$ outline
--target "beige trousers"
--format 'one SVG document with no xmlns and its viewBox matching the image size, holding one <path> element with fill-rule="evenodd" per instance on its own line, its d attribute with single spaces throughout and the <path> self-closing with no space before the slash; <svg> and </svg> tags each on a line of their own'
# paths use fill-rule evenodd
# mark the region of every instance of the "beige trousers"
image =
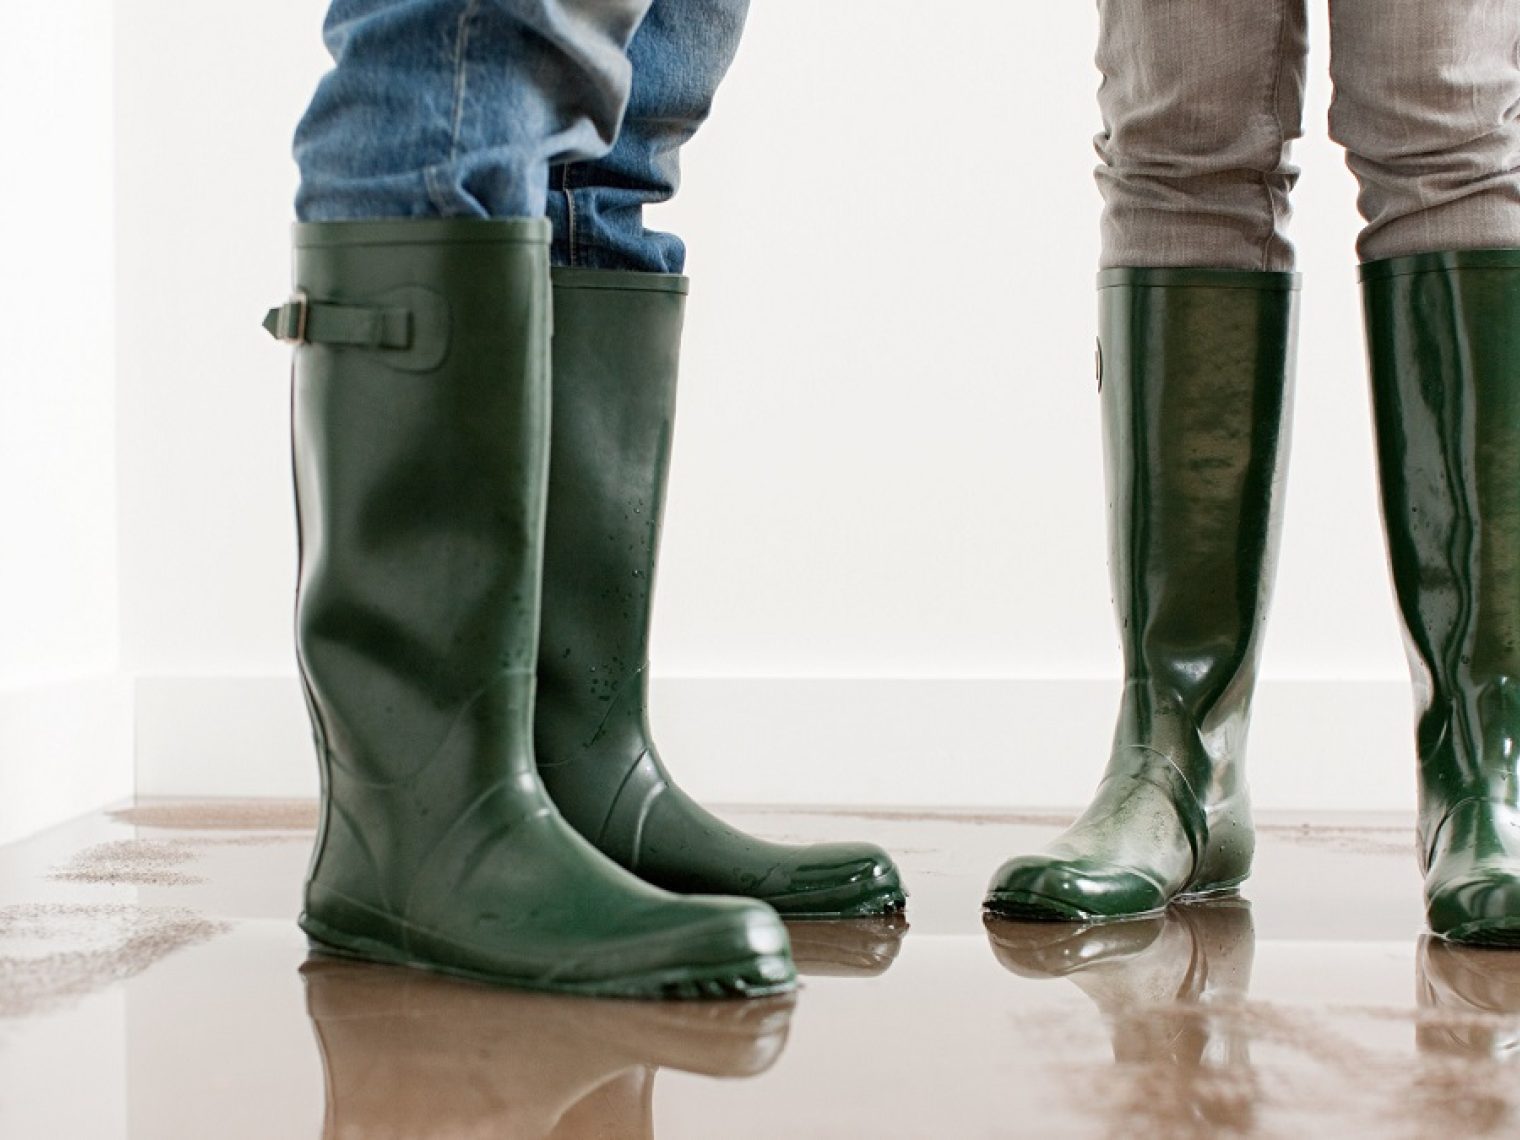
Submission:
<svg viewBox="0 0 1520 1140">
<path fill-rule="evenodd" d="M 1297 169 L 1289 161 L 1292 141 L 1302 136 L 1307 42 L 1306 0 L 1098 0 L 1102 28 L 1096 61 L 1102 73 L 1098 181 L 1104 199 L 1102 267 L 1141 266 L 1205 267 L 1279 271 L 1293 268 L 1294 252 L 1286 232 Z M 1520 0 L 1329 0 L 1334 91 L 1328 126 L 1360 184 L 1358 205 L 1365 222 L 1356 250 L 1363 261 L 1437 250 L 1520 247 Z"/>
</svg>

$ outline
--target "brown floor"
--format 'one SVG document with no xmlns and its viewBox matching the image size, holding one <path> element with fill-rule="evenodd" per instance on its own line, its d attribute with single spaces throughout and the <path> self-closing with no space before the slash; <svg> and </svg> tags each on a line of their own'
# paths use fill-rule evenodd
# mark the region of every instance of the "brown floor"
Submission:
<svg viewBox="0 0 1520 1140">
<path fill-rule="evenodd" d="M 900 855 L 912 890 L 907 922 L 794 926 L 794 946 L 806 983 L 796 1000 L 680 1006 L 523 996 L 397 970 L 312 959 L 293 921 L 311 832 L 309 803 L 155 803 L 73 822 L 0 853 L 0 1136 L 21 1138 L 460 1137 L 869 1138 L 1516 1135 L 1520 1130 L 1520 953 L 1460 950 L 1422 940 L 1411 832 L 1401 819 L 1266 819 L 1249 900 L 1185 909 L 1158 920 L 1092 929 L 982 924 L 977 902 L 986 877 L 1005 854 L 1038 846 L 1061 820 L 1047 815 L 735 809 L 729 818 L 773 838 L 864 837 Z"/>
</svg>

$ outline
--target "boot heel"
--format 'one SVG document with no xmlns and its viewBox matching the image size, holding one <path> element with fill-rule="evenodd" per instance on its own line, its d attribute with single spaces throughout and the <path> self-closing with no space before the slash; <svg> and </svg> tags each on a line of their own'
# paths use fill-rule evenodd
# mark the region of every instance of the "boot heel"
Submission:
<svg viewBox="0 0 1520 1140">
<path fill-rule="evenodd" d="M 1235 893 L 1250 875 L 1255 850 L 1255 836 L 1248 793 L 1242 788 L 1208 809 L 1208 839 L 1202 859 L 1193 880 L 1185 889 L 1181 897 L 1188 899 L 1203 899 Z"/>
<path fill-rule="evenodd" d="M 408 944 L 406 924 L 395 918 L 316 883 L 308 885 L 306 908 L 301 915 L 298 924 L 307 935 L 310 948 L 324 954 L 410 965 L 410 958 L 401 948 Z"/>
<path fill-rule="evenodd" d="M 1240 887 L 1248 876 L 1244 875 L 1233 881 L 1205 885 L 1189 889 L 1177 896 L 1175 901 L 1184 902 L 1199 902 L 1238 897 Z"/>
</svg>

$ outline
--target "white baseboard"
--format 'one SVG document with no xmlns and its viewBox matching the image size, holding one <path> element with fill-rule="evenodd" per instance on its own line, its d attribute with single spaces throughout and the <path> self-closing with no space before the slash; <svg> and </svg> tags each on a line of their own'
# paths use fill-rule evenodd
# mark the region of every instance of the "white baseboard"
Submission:
<svg viewBox="0 0 1520 1140">
<path fill-rule="evenodd" d="M 0 843 L 7 843 L 133 795 L 132 704 L 130 683 L 120 676 L 99 675 L 0 690 L 0 834 Z"/>
<path fill-rule="evenodd" d="M 1118 689 L 1116 681 L 796 678 L 656 678 L 653 695 L 653 719 L 665 761 L 693 795 L 722 803 L 1068 807 L 1085 802 L 1105 761 Z M 145 677 L 136 682 L 137 791 L 140 796 L 315 796 L 317 784 L 306 715 L 294 677 Z M 1405 681 L 1283 681 L 1262 683 L 1253 720 L 1250 769 L 1255 803 L 1262 809 L 1412 810 L 1415 789 L 1410 696 Z"/>
</svg>

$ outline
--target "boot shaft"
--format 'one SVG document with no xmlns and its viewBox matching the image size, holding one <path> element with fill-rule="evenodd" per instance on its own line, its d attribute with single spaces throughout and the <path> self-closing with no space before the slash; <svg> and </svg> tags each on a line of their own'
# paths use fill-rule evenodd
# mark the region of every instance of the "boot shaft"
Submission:
<svg viewBox="0 0 1520 1140">
<path fill-rule="evenodd" d="M 1238 745 L 1242 741 L 1276 561 L 1289 432 L 1293 361 L 1296 347 L 1297 278 L 1290 274 L 1201 270 L 1117 269 L 1100 275 L 1100 372 L 1113 596 L 1120 626 L 1128 688 L 1119 731 L 1124 740 L 1222 732 Z M 1171 754 L 1171 741 L 1152 741 Z"/>
<path fill-rule="evenodd" d="M 1417 745 L 1422 769 L 1422 813 L 1430 825 L 1465 796 L 1516 803 L 1515 759 L 1520 723 L 1520 251 L 1496 250 L 1426 254 L 1366 264 L 1361 275 L 1384 524 L 1391 570 L 1417 702 Z"/>
<path fill-rule="evenodd" d="M 293 372 L 293 447 L 300 550 L 296 621 L 298 653 L 329 795 L 314 866 L 325 881 L 347 867 L 361 880 L 370 872 L 362 850 L 382 850 L 400 866 L 416 865 L 455 812 L 505 780 L 535 782 L 530 741 L 548 449 L 549 310 L 546 227 L 540 222 L 428 221 L 305 224 L 295 228 L 295 284 L 309 343 L 298 346 Z M 335 843 L 347 853 L 322 864 Z"/>
<path fill-rule="evenodd" d="M 655 577 L 674 422 L 679 350 L 687 282 L 678 275 L 559 269 L 554 271 L 553 408 L 542 637 L 538 675 L 538 733 L 556 763 L 581 756 L 594 745 L 614 756 L 637 757 L 647 746 L 647 657 Z M 615 781 L 604 788 L 608 807 L 618 789 Z"/>
</svg>

